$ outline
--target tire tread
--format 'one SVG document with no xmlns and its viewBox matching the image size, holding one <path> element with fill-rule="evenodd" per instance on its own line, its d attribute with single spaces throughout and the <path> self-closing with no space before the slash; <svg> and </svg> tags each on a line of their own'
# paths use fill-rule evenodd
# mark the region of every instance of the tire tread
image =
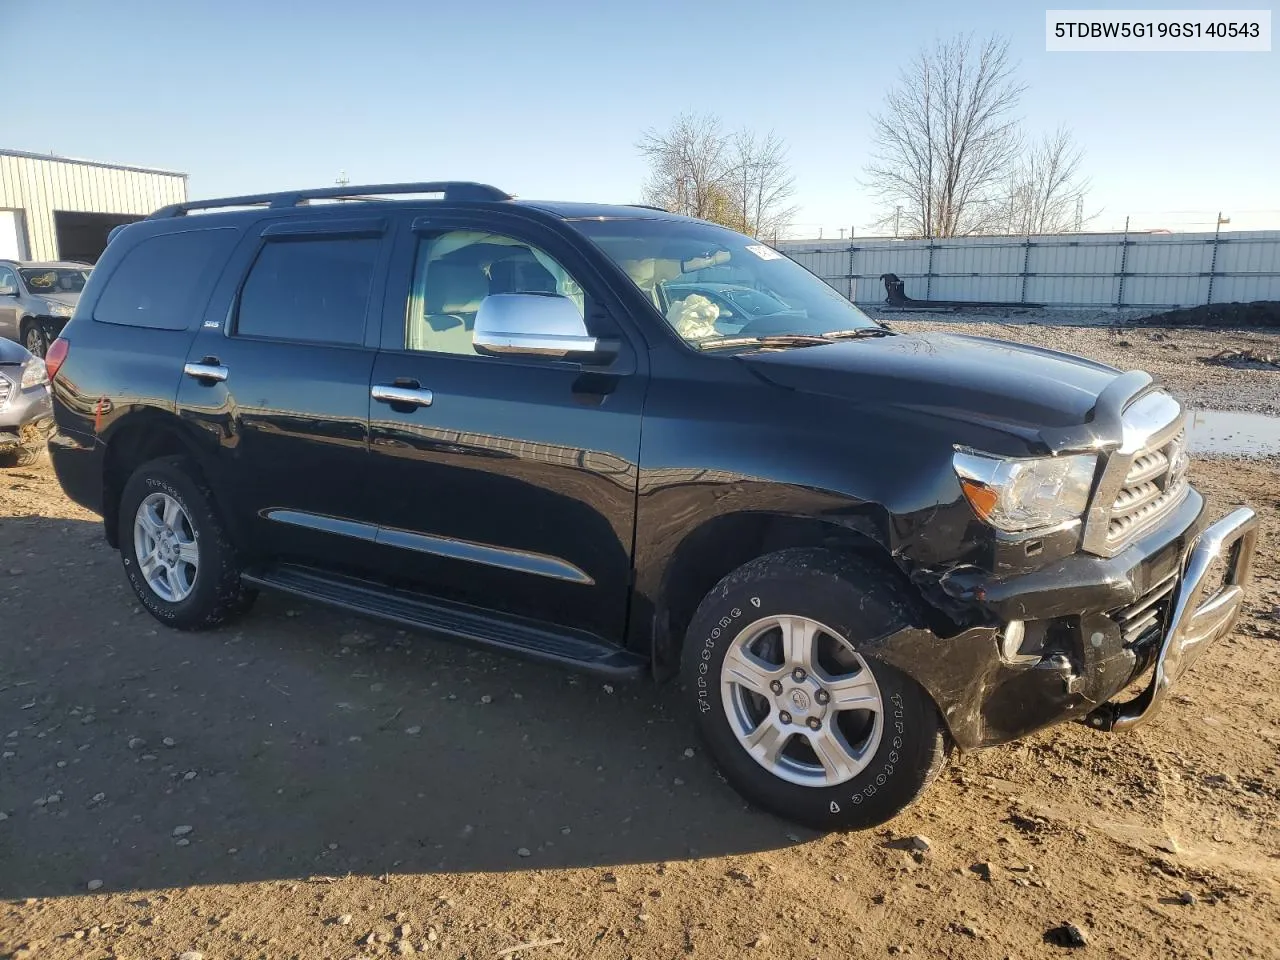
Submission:
<svg viewBox="0 0 1280 960">
<path fill-rule="evenodd" d="M 130 582 L 144 607 L 164 623 L 179 630 L 197 631 L 215 628 L 246 612 L 257 593 L 243 585 L 238 554 L 214 506 L 215 500 L 206 481 L 190 459 L 180 456 L 167 456 L 148 461 L 137 468 L 123 487 L 119 516 L 119 539 Z M 194 509 L 202 515 L 191 518 L 198 526 L 198 537 L 213 549 L 201 551 L 199 575 L 208 576 L 212 569 L 213 589 L 197 587 L 187 599 L 178 604 L 168 604 L 152 596 L 149 589 L 136 579 L 127 559 L 132 555 L 132 529 L 134 510 L 124 508 L 135 498 L 140 500 L 134 489 L 143 484 L 147 476 L 188 484 L 196 500 L 185 504 L 189 513 Z M 193 499 L 187 492 L 179 490 L 187 501 Z M 183 610 L 188 600 L 195 602 Z"/>
<path fill-rule="evenodd" d="M 807 589 L 814 580 L 834 581 L 833 588 L 842 592 L 851 587 L 863 596 L 875 596 L 881 615 L 904 627 L 923 624 L 914 598 L 876 562 L 858 555 L 823 548 L 801 547 L 785 549 L 753 559 L 725 576 L 704 598 L 693 617 L 682 655 L 684 686 L 688 694 L 696 678 L 700 654 L 697 641 L 724 614 L 725 606 L 738 591 L 759 584 L 803 584 Z M 896 795 L 883 789 L 870 804 L 845 807 L 839 816 L 829 816 L 825 812 L 807 813 L 797 805 L 787 809 L 777 799 L 777 781 L 766 770 L 730 760 L 731 771 L 708 738 L 707 720 L 700 724 L 704 739 L 733 784 L 752 802 L 820 830 L 867 828 L 884 822 L 914 802 L 939 777 L 951 753 L 951 743 L 940 715 L 930 696 L 909 677 L 881 661 L 874 661 L 878 679 L 882 673 L 910 698 L 923 726 L 913 745 L 914 756 L 909 775 L 895 778 Z M 794 790 L 835 789 L 798 787 Z"/>
</svg>

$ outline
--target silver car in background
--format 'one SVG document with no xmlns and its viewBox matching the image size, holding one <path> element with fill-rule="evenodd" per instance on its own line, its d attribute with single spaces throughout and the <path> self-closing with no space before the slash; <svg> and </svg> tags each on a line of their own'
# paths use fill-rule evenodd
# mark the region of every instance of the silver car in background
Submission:
<svg viewBox="0 0 1280 960">
<path fill-rule="evenodd" d="M 0 340 L 0 467 L 29 465 L 38 459 L 54 427 L 49 381 L 44 360 L 32 354 L 19 344 Z"/>
<path fill-rule="evenodd" d="M 91 269 L 87 264 L 72 262 L 39 263 L 8 260 L 0 260 L 0 337 L 23 344 L 35 356 L 42 357 L 72 314 Z"/>
</svg>

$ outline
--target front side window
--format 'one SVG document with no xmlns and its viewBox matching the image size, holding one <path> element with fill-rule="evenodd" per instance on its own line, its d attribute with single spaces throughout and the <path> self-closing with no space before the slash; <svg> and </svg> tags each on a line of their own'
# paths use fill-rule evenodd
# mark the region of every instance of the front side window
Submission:
<svg viewBox="0 0 1280 960">
<path fill-rule="evenodd" d="M 380 244 L 377 238 L 293 238 L 269 241 L 263 246 L 242 287 L 236 319 L 236 334 L 244 336 L 351 345 L 363 343 L 372 281 Z"/>
<path fill-rule="evenodd" d="M 713 347 L 719 339 L 736 344 L 742 337 L 813 336 L 855 330 L 879 331 L 873 320 L 828 285 L 789 258 L 758 241 L 705 222 L 638 218 L 577 220 L 570 223 L 624 270 L 683 340 L 697 347 Z"/>
<path fill-rule="evenodd" d="M 18 293 L 15 275 L 9 267 L 0 266 L 0 292 L 9 293 Z"/>
<path fill-rule="evenodd" d="M 536 247 L 516 239 L 484 231 L 456 230 L 423 237 L 419 242 L 413 285 L 407 308 L 405 339 L 406 349 L 476 356 L 472 340 L 476 316 L 484 298 L 491 294 L 506 293 L 558 294 L 572 300 L 580 313 L 584 313 L 584 295 L 581 287 L 555 259 Z"/>
</svg>

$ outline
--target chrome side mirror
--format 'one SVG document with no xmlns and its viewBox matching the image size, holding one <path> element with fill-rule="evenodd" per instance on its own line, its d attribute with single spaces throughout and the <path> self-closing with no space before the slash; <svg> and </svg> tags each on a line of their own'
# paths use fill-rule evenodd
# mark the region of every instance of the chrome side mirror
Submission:
<svg viewBox="0 0 1280 960">
<path fill-rule="evenodd" d="M 600 348 L 599 340 L 588 333 L 584 320 L 573 301 L 560 295 L 536 293 L 489 294 L 481 303 L 476 316 L 473 334 L 473 345 L 480 354 L 506 354 L 563 357 L 570 353 L 594 353 Z"/>
</svg>

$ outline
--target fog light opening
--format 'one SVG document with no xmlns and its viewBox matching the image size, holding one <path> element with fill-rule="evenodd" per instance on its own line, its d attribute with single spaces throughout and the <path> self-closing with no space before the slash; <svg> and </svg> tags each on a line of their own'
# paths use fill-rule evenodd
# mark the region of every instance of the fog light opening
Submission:
<svg viewBox="0 0 1280 960">
<path fill-rule="evenodd" d="M 1024 621 L 1016 620 L 1007 623 L 998 636 L 999 651 L 1003 662 L 1014 664 L 1026 664 L 1039 662 L 1041 658 L 1038 654 L 1028 655 L 1021 653 L 1026 635 L 1026 626 Z"/>
</svg>

